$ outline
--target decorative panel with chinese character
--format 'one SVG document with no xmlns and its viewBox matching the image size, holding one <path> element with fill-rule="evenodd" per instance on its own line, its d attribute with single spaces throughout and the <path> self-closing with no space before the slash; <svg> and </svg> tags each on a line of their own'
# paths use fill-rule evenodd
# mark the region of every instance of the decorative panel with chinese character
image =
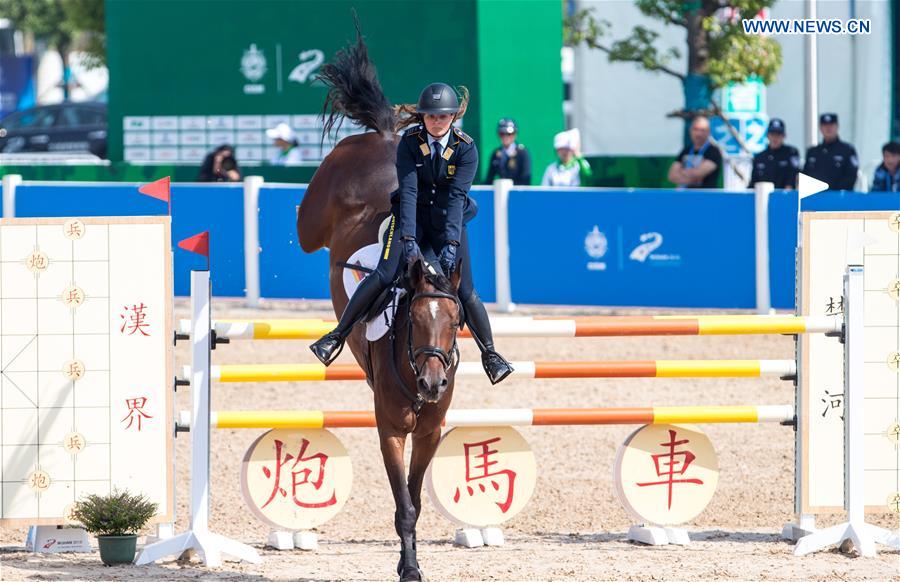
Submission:
<svg viewBox="0 0 900 582">
<path fill-rule="evenodd" d="M 869 512 L 886 512 L 900 490 L 900 449 L 897 436 L 900 413 L 900 308 L 900 213 L 882 212 L 817 213 L 803 214 L 802 294 L 800 298 L 801 315 L 843 317 L 843 276 L 848 263 L 864 266 L 864 416 L 866 429 L 864 437 L 865 503 Z M 814 334 L 800 337 L 799 345 L 801 359 L 799 393 L 802 424 L 800 466 L 801 475 L 800 508 L 803 513 L 842 512 L 844 503 L 844 383 L 843 346 L 834 338 Z"/>
<path fill-rule="evenodd" d="M 244 501 L 254 514 L 274 528 L 293 531 L 308 530 L 323 524 L 339 513 L 348 499 L 352 483 L 352 467 L 350 458 L 343 444 L 329 431 L 322 429 L 300 429 L 296 430 L 274 429 L 263 434 L 253 442 L 246 453 L 242 464 L 241 483 Z"/>
<path fill-rule="evenodd" d="M 677 425 L 661 424 L 643 426 L 632 433 L 618 449 L 614 471 L 615 491 L 624 508 L 637 523 L 661 526 L 673 526 L 689 522 L 701 513 L 712 499 L 717 487 L 719 471 L 717 458 L 711 440 L 695 425 Z"/>
<path fill-rule="evenodd" d="M 525 508 L 534 490 L 536 479 L 536 466 L 533 453 L 524 438 L 513 427 L 457 427 L 444 434 L 426 473 L 425 484 L 431 498 L 440 513 L 457 524 L 472 527 L 498 526 L 512 518 Z"/>
<path fill-rule="evenodd" d="M 172 272 L 169 217 L 10 219 L 0 220 L 0 525 L 65 523 L 74 502 L 91 493 L 105 494 L 116 488 L 144 494 L 160 506 L 155 521 L 172 521 L 172 405 L 171 370 Z"/>
</svg>

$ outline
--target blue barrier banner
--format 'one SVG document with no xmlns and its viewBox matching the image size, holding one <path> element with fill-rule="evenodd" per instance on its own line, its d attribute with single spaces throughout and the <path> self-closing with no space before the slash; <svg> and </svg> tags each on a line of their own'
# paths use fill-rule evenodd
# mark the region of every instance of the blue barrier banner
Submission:
<svg viewBox="0 0 900 582">
<path fill-rule="evenodd" d="M 312 254 L 306 254 L 298 244 L 296 227 L 297 209 L 306 191 L 306 185 L 262 187 L 259 194 L 260 285 L 262 297 L 279 298 L 330 299 L 329 272 L 329 251 L 321 249 Z"/>
<path fill-rule="evenodd" d="M 513 189 L 509 202 L 511 291 L 514 303 L 701 308 L 752 308 L 755 304 L 754 200 L 752 193 L 730 193 L 715 191 L 553 190 Z"/>
<path fill-rule="evenodd" d="M 468 223 L 467 228 L 472 265 L 473 279 L 476 291 L 484 302 L 496 302 L 495 252 L 494 227 L 494 196 L 492 187 L 481 186 L 471 188 L 470 195 L 478 205 L 478 213 L 474 219 Z"/>
</svg>

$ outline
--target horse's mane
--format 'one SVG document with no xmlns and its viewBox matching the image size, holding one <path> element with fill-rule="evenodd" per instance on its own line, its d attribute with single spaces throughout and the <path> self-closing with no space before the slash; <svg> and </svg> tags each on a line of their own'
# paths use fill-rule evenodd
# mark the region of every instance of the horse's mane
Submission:
<svg viewBox="0 0 900 582">
<path fill-rule="evenodd" d="M 337 52 L 332 61 L 322 67 L 319 78 L 328 88 L 322 115 L 324 120 L 323 139 L 332 132 L 335 125 L 339 127 L 345 117 L 350 119 L 367 128 L 383 134 L 395 132 L 396 119 L 394 111 L 385 95 L 379 82 L 374 64 L 369 59 L 366 45 L 363 39 L 358 18 L 354 15 L 357 36 L 356 43 Z"/>
</svg>

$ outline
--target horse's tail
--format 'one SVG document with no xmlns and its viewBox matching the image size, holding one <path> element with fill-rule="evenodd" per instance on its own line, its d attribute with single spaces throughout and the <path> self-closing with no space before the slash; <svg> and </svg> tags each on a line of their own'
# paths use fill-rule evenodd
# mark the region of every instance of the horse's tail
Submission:
<svg viewBox="0 0 900 582">
<path fill-rule="evenodd" d="M 325 118 L 323 136 L 330 133 L 335 124 L 344 116 L 367 128 L 389 135 L 395 131 L 396 118 L 393 110 L 381 87 L 374 64 L 369 60 L 367 48 L 362 36 L 358 19 L 356 20 L 357 39 L 355 43 L 336 53 L 332 61 L 322 68 L 319 78 L 329 88 L 322 113 Z"/>
</svg>

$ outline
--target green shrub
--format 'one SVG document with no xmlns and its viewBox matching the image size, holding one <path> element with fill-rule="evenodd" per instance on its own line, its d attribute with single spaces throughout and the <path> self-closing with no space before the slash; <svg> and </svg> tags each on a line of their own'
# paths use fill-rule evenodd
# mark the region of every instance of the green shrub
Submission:
<svg viewBox="0 0 900 582">
<path fill-rule="evenodd" d="M 89 495 L 74 506 L 73 514 L 76 522 L 80 522 L 87 531 L 98 536 L 117 536 L 135 534 L 145 526 L 149 519 L 157 513 L 158 504 L 152 502 L 143 495 L 133 495 L 125 491 L 114 490 L 111 494 L 102 496 L 94 494 Z"/>
</svg>

